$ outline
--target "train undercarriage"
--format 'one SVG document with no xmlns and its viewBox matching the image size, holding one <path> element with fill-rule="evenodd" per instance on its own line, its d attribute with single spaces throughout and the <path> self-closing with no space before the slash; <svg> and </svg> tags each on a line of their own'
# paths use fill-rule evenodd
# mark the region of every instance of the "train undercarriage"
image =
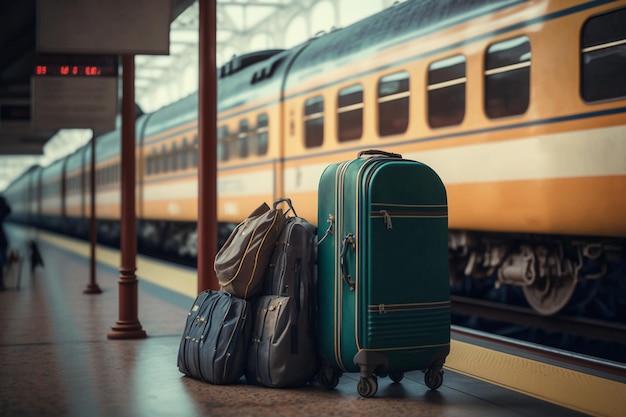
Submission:
<svg viewBox="0 0 626 417">
<path fill-rule="evenodd" d="M 526 304 L 540 314 L 546 316 L 562 313 L 587 316 L 588 310 L 594 310 L 592 317 L 613 320 L 626 316 L 626 239 L 619 239 L 542 235 L 516 234 L 454 230 L 449 230 L 450 280 L 452 293 L 477 298 L 514 304 Z M 141 253 L 193 266 L 197 265 L 197 227 L 195 222 L 174 222 L 143 220 L 137 222 L 138 248 Z M 98 221 L 98 242 L 114 246 L 119 246 L 120 231 L 119 223 L 110 221 Z M 236 225 L 228 223 L 220 223 L 217 230 L 218 248 L 224 243 Z M 72 224 L 72 231 L 87 230 L 86 225 Z"/>
<path fill-rule="evenodd" d="M 598 240 L 561 236 L 521 235 L 501 234 L 451 230 L 449 234 L 451 284 L 454 289 L 466 278 L 478 281 L 483 280 L 490 280 L 496 290 L 504 286 L 514 286 L 522 289 L 525 300 L 538 313 L 546 316 L 559 313 L 574 300 L 576 291 L 582 288 L 597 288 L 600 281 L 609 277 L 617 279 L 617 286 L 624 287 L 624 251 L 626 246 L 622 240 Z M 585 300 L 589 298 L 588 294 L 576 297 L 577 300 Z M 618 303 L 623 301 L 617 300 L 610 303 Z"/>
</svg>

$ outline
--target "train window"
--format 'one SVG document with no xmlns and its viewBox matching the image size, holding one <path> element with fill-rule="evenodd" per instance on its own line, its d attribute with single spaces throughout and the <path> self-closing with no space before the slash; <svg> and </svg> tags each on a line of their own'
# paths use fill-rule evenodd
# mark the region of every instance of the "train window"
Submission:
<svg viewBox="0 0 626 417">
<path fill-rule="evenodd" d="M 168 152 L 167 145 L 163 143 L 160 156 L 161 164 L 161 173 L 165 173 L 169 172 L 170 167 L 169 166 Z"/>
<path fill-rule="evenodd" d="M 363 132 L 363 87 L 360 83 L 340 90 L 338 98 L 338 139 L 340 142 L 360 139 Z"/>
<path fill-rule="evenodd" d="M 581 94 L 586 102 L 593 102 L 626 97 L 626 54 L 626 8 L 594 17 L 588 20 L 583 27 L 581 41 Z"/>
<path fill-rule="evenodd" d="M 195 168 L 199 167 L 198 166 L 198 138 L 197 134 L 195 134 L 193 144 L 191 148 L 191 156 L 192 166 Z"/>
<path fill-rule="evenodd" d="M 248 151 L 249 156 L 250 155 L 256 155 L 257 150 L 258 126 L 255 128 L 253 125 L 249 125 L 246 139 Z"/>
<path fill-rule="evenodd" d="M 181 150 L 179 154 L 179 163 L 182 170 L 186 170 L 187 169 L 189 165 L 188 160 L 187 153 L 189 145 L 188 142 L 188 138 L 184 137 L 182 142 L 182 146 Z"/>
<path fill-rule="evenodd" d="M 268 148 L 268 115 L 265 113 L 258 115 L 257 122 L 257 134 L 256 155 L 261 156 L 267 154 Z"/>
<path fill-rule="evenodd" d="M 218 146 L 217 145 L 218 160 L 223 162 L 228 161 L 229 157 L 229 145 L 228 147 L 229 129 L 226 125 L 218 128 L 217 134 L 217 138 Z"/>
<path fill-rule="evenodd" d="M 189 168 L 189 142 L 187 138 L 183 138 L 183 142 L 181 146 L 180 151 L 178 154 L 178 160 L 180 165 L 180 169 L 185 170 Z"/>
<path fill-rule="evenodd" d="M 156 147 L 152 149 L 151 161 L 152 169 L 152 173 L 155 174 L 159 174 L 160 172 L 160 162 L 158 153 L 158 149 Z"/>
<path fill-rule="evenodd" d="M 382 77 L 379 81 L 378 86 L 378 132 L 381 137 L 405 133 L 408 127 L 409 115 L 409 75 L 407 71 L 403 71 Z"/>
<path fill-rule="evenodd" d="M 179 168 L 178 159 L 178 146 L 176 142 L 172 142 L 171 153 L 171 163 L 170 163 L 172 171 L 177 171 Z"/>
<path fill-rule="evenodd" d="M 429 66 L 428 73 L 428 120 L 430 127 L 435 128 L 460 124 L 463 120 L 465 115 L 466 93 L 466 58 L 460 54 L 440 61 L 434 62 Z"/>
<path fill-rule="evenodd" d="M 248 145 L 249 125 L 247 119 L 240 120 L 239 128 L 239 132 L 237 140 L 237 153 L 240 158 L 248 158 Z"/>
<path fill-rule="evenodd" d="M 485 56 L 485 112 L 491 118 L 500 118 L 524 113 L 528 107 L 530 95 L 530 75 L 531 55 L 529 37 L 523 36 L 490 45 Z"/>
<path fill-rule="evenodd" d="M 322 96 L 316 96 L 306 100 L 304 106 L 305 140 L 305 146 L 308 148 L 321 146 L 324 138 L 324 102 Z"/>
</svg>

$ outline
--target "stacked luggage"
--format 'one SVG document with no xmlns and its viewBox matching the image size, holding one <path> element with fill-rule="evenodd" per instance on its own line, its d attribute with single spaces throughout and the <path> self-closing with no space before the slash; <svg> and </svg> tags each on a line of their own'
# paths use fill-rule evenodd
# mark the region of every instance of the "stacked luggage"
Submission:
<svg viewBox="0 0 626 417">
<path fill-rule="evenodd" d="M 289 199 L 279 199 L 271 210 L 265 203 L 256 209 L 246 220 L 237 226 L 216 256 L 215 269 L 222 291 L 203 291 L 196 299 L 188 316 L 178 356 L 178 370 L 189 376 L 216 384 L 233 384 L 245 374 L 247 382 L 269 387 L 288 387 L 301 386 L 312 380 L 317 372 L 315 280 L 317 275 L 314 257 L 316 234 L 316 227 L 297 215 Z M 279 207 L 283 202 L 289 206 L 285 214 Z"/>
<path fill-rule="evenodd" d="M 377 391 L 377 377 L 388 377 L 398 383 L 409 370 L 424 370 L 426 386 L 436 390 L 443 382 L 443 365 L 450 348 L 450 301 L 447 238 L 447 202 L 445 188 L 436 173 L 426 165 L 386 152 L 372 150 L 359 153 L 357 159 L 329 165 L 320 178 L 318 201 L 318 228 L 296 214 L 289 199 L 277 200 L 271 209 L 265 203 L 235 229 L 216 257 L 215 267 L 222 291 L 204 291 L 199 295 L 189 313 L 178 356 L 179 370 L 189 376 L 216 384 L 234 384 L 245 374 L 247 382 L 273 388 L 302 386 L 317 376 L 321 387 L 333 389 L 343 372 L 361 372 L 357 390 L 362 397 L 372 397 Z M 279 207 L 283 202 L 289 207 L 284 213 Z"/>
</svg>

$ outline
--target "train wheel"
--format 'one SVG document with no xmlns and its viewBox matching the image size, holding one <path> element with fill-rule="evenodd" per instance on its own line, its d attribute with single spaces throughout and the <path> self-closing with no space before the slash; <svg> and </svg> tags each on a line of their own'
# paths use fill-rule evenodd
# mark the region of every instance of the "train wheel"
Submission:
<svg viewBox="0 0 626 417">
<path fill-rule="evenodd" d="M 558 279 L 544 278 L 538 278 L 532 285 L 523 287 L 525 298 L 532 308 L 540 314 L 547 316 L 558 313 L 562 308 L 566 306 L 572 297 L 576 288 L 577 283 L 572 273 Z"/>
</svg>

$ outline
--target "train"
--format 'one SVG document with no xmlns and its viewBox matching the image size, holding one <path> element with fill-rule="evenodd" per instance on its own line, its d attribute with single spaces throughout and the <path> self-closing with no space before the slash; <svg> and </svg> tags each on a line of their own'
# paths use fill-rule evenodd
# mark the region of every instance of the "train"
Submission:
<svg viewBox="0 0 626 417">
<path fill-rule="evenodd" d="M 218 201 L 219 240 L 223 238 L 261 202 L 289 196 L 300 216 L 316 222 L 319 175 L 329 163 L 354 158 L 360 150 L 377 148 L 428 164 L 440 175 L 448 192 L 450 273 L 452 288 L 489 282 L 489 289 L 517 288 L 531 308 L 545 316 L 559 313 L 571 302 L 578 288 L 615 276 L 623 291 L 626 229 L 626 17 L 626 0 L 472 0 L 406 0 L 349 26 L 318 35 L 293 48 L 258 51 L 235 57 L 218 69 L 217 115 Z M 198 93 L 136 119 L 136 213 L 139 246 L 190 257 L 198 256 L 196 223 L 198 216 Z M 32 166 L 3 191 L 13 210 L 11 220 L 68 233 L 87 235 L 90 207 L 91 143 L 45 167 Z M 119 240 L 120 196 L 120 129 L 95 136 L 96 213 L 99 240 Z M 625 299 L 617 300 L 623 310 Z"/>
</svg>

